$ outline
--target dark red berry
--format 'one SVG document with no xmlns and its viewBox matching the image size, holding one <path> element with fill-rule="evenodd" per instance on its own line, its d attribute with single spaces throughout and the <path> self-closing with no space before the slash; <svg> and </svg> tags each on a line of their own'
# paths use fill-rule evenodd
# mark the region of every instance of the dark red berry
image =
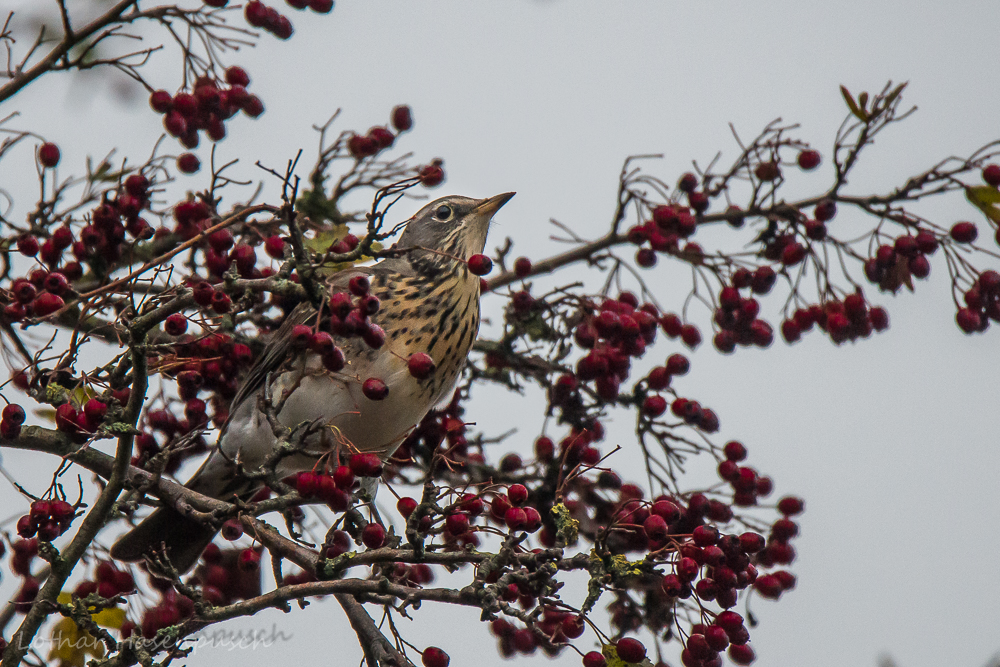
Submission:
<svg viewBox="0 0 1000 667">
<path fill-rule="evenodd" d="M 814 150 L 806 150 L 799 153 L 797 161 L 800 167 L 805 170 L 810 170 L 815 168 L 821 163 L 821 157 L 819 152 Z"/>
<path fill-rule="evenodd" d="M 364 545 L 371 549 L 377 549 L 381 547 L 385 544 L 386 536 L 385 528 L 376 523 L 370 523 L 363 529 L 361 538 Z"/>
<path fill-rule="evenodd" d="M 450 663 L 450 658 L 448 654 L 441 649 L 433 646 L 425 649 L 422 655 L 422 661 L 423 667 L 448 667 Z"/>
<path fill-rule="evenodd" d="M 616 644 L 616 650 L 619 658 L 629 663 L 640 663 L 646 658 L 646 647 L 638 640 L 630 637 L 626 637 L 619 640 Z"/>
<path fill-rule="evenodd" d="M 422 168 L 421 168 L 418 175 L 421 182 L 425 187 L 434 187 L 441 184 L 444 179 L 444 172 L 441 167 L 434 165 L 428 165 Z"/>
<path fill-rule="evenodd" d="M 46 142 L 41 145 L 38 151 L 38 158 L 40 163 L 47 168 L 52 168 L 56 166 L 60 159 L 60 149 L 54 143 Z"/>
<path fill-rule="evenodd" d="M 984 167 L 982 174 L 983 180 L 988 184 L 994 187 L 1000 186 L 1000 165 L 996 164 L 989 164 Z"/>
<path fill-rule="evenodd" d="M 531 273 L 532 265 L 530 259 L 523 257 L 518 257 L 514 263 L 514 272 L 519 277 L 525 277 Z"/>
<path fill-rule="evenodd" d="M 978 230 L 975 224 L 971 222 L 959 222 L 952 226 L 950 233 L 952 239 L 959 243 L 971 243 L 976 240 L 978 234 Z"/>
<path fill-rule="evenodd" d="M 488 274 L 492 270 L 493 264 L 491 259 L 487 256 L 483 254 L 476 254 L 468 259 L 468 267 L 470 272 L 478 276 L 483 276 Z"/>
<path fill-rule="evenodd" d="M 177 169 L 183 173 L 189 174 L 196 173 L 200 168 L 200 161 L 198 157 L 192 153 L 184 153 L 177 157 Z"/>
<path fill-rule="evenodd" d="M 398 105 L 392 110 L 391 119 L 393 127 L 398 131 L 402 132 L 411 129 L 413 124 L 411 108 L 407 105 Z"/>
</svg>

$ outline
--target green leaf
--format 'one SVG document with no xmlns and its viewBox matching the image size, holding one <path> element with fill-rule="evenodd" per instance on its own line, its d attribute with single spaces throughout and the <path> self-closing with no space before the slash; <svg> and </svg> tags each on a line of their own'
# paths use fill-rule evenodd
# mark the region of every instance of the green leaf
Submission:
<svg viewBox="0 0 1000 667">
<path fill-rule="evenodd" d="M 996 206 L 1000 203 L 1000 191 L 990 186 L 984 185 L 980 186 L 972 186 L 966 188 L 966 197 L 971 203 L 982 211 L 986 217 L 995 223 L 1000 224 L 1000 207 Z"/>
<path fill-rule="evenodd" d="M 854 100 L 851 94 L 845 86 L 841 85 L 840 89 L 847 105 L 852 114 L 858 118 L 863 122 L 868 122 L 868 116 L 857 104 Z"/>
</svg>

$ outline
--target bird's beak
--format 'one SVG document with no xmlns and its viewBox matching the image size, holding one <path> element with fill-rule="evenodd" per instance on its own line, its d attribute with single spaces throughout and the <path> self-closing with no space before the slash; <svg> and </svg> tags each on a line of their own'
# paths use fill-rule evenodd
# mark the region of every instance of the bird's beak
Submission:
<svg viewBox="0 0 1000 667">
<path fill-rule="evenodd" d="M 506 192 L 483 200 L 472 212 L 478 217 L 481 216 L 489 219 L 508 201 L 517 193 L 514 192 Z"/>
</svg>

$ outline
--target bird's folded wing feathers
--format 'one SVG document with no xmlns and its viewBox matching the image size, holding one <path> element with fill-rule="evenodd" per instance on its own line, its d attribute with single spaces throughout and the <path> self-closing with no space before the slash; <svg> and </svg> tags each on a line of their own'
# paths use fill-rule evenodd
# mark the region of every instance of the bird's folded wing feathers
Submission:
<svg viewBox="0 0 1000 667">
<path fill-rule="evenodd" d="M 239 388 L 230 406 L 230 415 L 234 414 L 241 403 L 248 398 L 254 396 L 263 385 L 268 375 L 280 368 L 287 358 L 291 350 L 291 333 L 295 326 L 302 324 L 311 324 L 316 317 L 317 311 L 311 303 L 305 301 L 296 306 L 288 315 L 274 334 L 262 353 L 254 364 Z M 331 291 L 346 291 L 349 280 L 358 275 L 370 276 L 373 272 L 371 267 L 354 267 L 337 273 L 328 280 L 327 284 Z M 222 432 L 226 430 L 224 425 Z"/>
</svg>

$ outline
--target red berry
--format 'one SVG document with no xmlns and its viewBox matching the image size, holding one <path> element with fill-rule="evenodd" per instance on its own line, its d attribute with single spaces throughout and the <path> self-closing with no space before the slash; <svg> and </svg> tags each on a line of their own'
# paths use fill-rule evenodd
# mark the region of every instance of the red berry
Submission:
<svg viewBox="0 0 1000 667">
<path fill-rule="evenodd" d="M 761 266 L 754 271 L 751 284 L 752 291 L 757 294 L 766 294 L 770 291 L 774 284 L 777 276 L 772 268 L 768 266 Z"/>
<path fill-rule="evenodd" d="M 164 329 L 170 336 L 179 336 L 186 332 L 188 324 L 187 320 L 181 313 L 174 313 L 166 318 L 164 325 Z"/>
<path fill-rule="evenodd" d="M 958 326 L 966 333 L 973 333 L 979 330 L 982 324 L 982 320 L 980 314 L 976 311 L 969 308 L 962 308 L 957 312 L 956 319 Z"/>
<path fill-rule="evenodd" d="M 379 145 L 374 139 L 368 136 L 355 134 L 348 139 L 348 149 L 351 154 L 357 161 L 374 155 L 379 151 Z"/>
<path fill-rule="evenodd" d="M 664 518 L 656 514 L 650 514 L 643 523 L 643 530 L 648 538 L 655 541 L 661 540 L 667 536 L 668 530 L 668 526 Z"/>
<path fill-rule="evenodd" d="M 450 663 L 450 658 L 448 654 L 441 649 L 436 647 L 427 647 L 422 654 L 422 663 L 424 667 L 447 667 Z"/>
<path fill-rule="evenodd" d="M 749 665 L 753 663 L 756 658 L 754 650 L 747 644 L 738 645 L 734 644 L 729 647 L 728 652 L 730 660 L 738 665 Z"/>
<path fill-rule="evenodd" d="M 777 507 L 781 513 L 787 516 L 791 516 L 799 514 L 804 510 L 804 503 L 802 499 L 794 496 L 787 496 L 779 500 Z"/>
<path fill-rule="evenodd" d="M 672 375 L 683 375 L 687 374 L 690 368 L 690 363 L 687 357 L 676 352 L 668 357 L 666 365 L 667 372 Z"/>
<path fill-rule="evenodd" d="M 408 105 L 398 105 L 392 110 L 391 119 L 393 127 L 398 131 L 402 132 L 411 129 L 413 123 L 411 110 Z"/>
<path fill-rule="evenodd" d="M 629 663 L 640 663 L 646 658 L 646 647 L 638 640 L 630 637 L 626 637 L 619 640 L 616 644 L 616 650 L 619 658 Z"/>
<path fill-rule="evenodd" d="M 52 168 L 56 166 L 60 159 L 60 149 L 53 143 L 47 142 L 42 144 L 38 151 L 38 158 L 40 163 L 47 168 Z"/>
<path fill-rule="evenodd" d="M 425 187 L 434 187 L 441 184 L 444 179 L 444 172 L 441 167 L 434 165 L 428 165 L 420 169 L 418 175 L 421 182 Z"/>
<path fill-rule="evenodd" d="M 313 335 L 313 331 L 309 325 L 301 324 L 294 326 L 290 335 L 289 340 L 294 348 L 305 349 L 310 345 Z"/>
<path fill-rule="evenodd" d="M 807 249 L 801 244 L 797 242 L 793 242 L 783 247 L 781 258 L 782 263 L 787 266 L 791 266 L 800 263 L 805 257 L 807 253 Z"/>
<path fill-rule="evenodd" d="M 805 170 L 810 170 L 815 168 L 821 163 L 821 157 L 819 152 L 814 150 L 806 150 L 799 153 L 797 160 L 800 167 Z"/>
<path fill-rule="evenodd" d="M 386 536 L 386 531 L 382 526 L 376 523 L 370 523 L 363 529 L 361 538 L 364 545 L 371 549 L 376 549 L 381 547 L 385 544 Z"/>
<path fill-rule="evenodd" d="M 365 275 L 358 275 L 351 278 L 348 285 L 350 292 L 356 296 L 363 296 L 367 295 L 370 289 L 370 281 Z"/>
<path fill-rule="evenodd" d="M 152 109 L 159 113 L 166 113 L 170 111 L 172 107 L 172 96 L 166 90 L 157 90 L 150 95 L 149 102 Z"/>
<path fill-rule="evenodd" d="M 512 530 L 519 530 L 527 523 L 527 517 L 525 511 L 518 507 L 512 507 L 507 509 L 504 515 L 504 523 Z"/>
<path fill-rule="evenodd" d="M 33 315 L 37 317 L 43 317 L 51 314 L 62 308 L 65 305 L 63 299 L 57 295 L 46 292 L 41 292 L 31 303 L 30 308 Z"/>
<path fill-rule="evenodd" d="M 241 570 L 250 572 L 258 570 L 260 566 L 260 554 L 252 548 L 242 549 L 239 555 L 238 566 Z"/>
<path fill-rule="evenodd" d="M 685 345 L 692 349 L 696 348 L 700 344 L 702 339 L 699 330 L 693 324 L 687 324 L 682 327 L 680 334 L 681 338 Z"/>
<path fill-rule="evenodd" d="M 698 184 L 698 177 L 694 174 L 689 172 L 682 175 L 678 183 L 678 188 L 683 191 L 689 193 L 695 190 Z"/>
<path fill-rule="evenodd" d="M 836 204 L 833 200 L 825 199 L 817 203 L 814 212 L 814 217 L 821 222 L 826 222 L 832 219 L 836 214 Z"/>
<path fill-rule="evenodd" d="M 599 652 L 595 651 L 591 651 L 584 655 L 582 662 L 583 667 L 606 667 L 607 663 L 605 657 Z"/>
<path fill-rule="evenodd" d="M 397 502 L 397 509 L 403 518 L 409 518 L 418 505 L 417 501 L 415 499 L 408 497 L 401 497 Z"/>
<path fill-rule="evenodd" d="M 532 265 L 530 259 L 523 257 L 518 257 L 514 263 L 514 272 L 519 277 L 525 277 L 531 273 Z"/>
<path fill-rule="evenodd" d="M 197 172 L 200 168 L 200 161 L 198 157 L 191 153 L 184 153 L 177 157 L 177 169 L 183 173 L 190 174 Z"/>
<path fill-rule="evenodd" d="M 25 412 L 23 408 L 16 404 L 9 404 L 2 410 L 2 420 L 13 424 L 20 425 L 24 423 L 26 418 Z"/>
<path fill-rule="evenodd" d="M 524 485 L 520 484 L 513 484 L 508 488 L 507 495 L 511 504 L 518 507 L 528 500 L 528 491 Z"/>
<path fill-rule="evenodd" d="M 491 259 L 484 254 L 476 254 L 468 259 L 468 267 L 470 272 L 478 276 L 483 276 L 488 274 L 492 270 L 493 264 Z"/>
<path fill-rule="evenodd" d="M 265 241 L 264 246 L 266 254 L 271 257 L 277 259 L 282 259 L 284 255 L 285 242 L 280 236 L 270 236 Z"/>
<path fill-rule="evenodd" d="M 959 243 L 971 243 L 976 240 L 978 233 L 976 225 L 971 222 L 958 222 L 951 228 L 950 233 L 952 239 Z"/>
<path fill-rule="evenodd" d="M 653 417 L 657 417 L 661 415 L 666 411 L 667 405 L 666 399 L 658 395 L 653 395 L 645 397 L 642 407 L 642 412 L 648 416 Z"/>
<path fill-rule="evenodd" d="M 383 466 L 381 460 L 376 453 L 358 453 L 351 456 L 349 460 L 349 467 L 354 474 L 360 477 L 375 477 L 381 475 Z"/>
<path fill-rule="evenodd" d="M 334 4 L 334 0 L 309 0 L 308 5 L 315 13 L 325 14 L 330 12 L 333 8 Z"/>
<path fill-rule="evenodd" d="M 39 245 L 37 238 L 29 234 L 25 234 L 18 237 L 16 244 L 17 249 L 21 254 L 29 257 L 33 257 L 38 253 Z"/>
<path fill-rule="evenodd" d="M 990 164 L 985 166 L 982 173 L 983 180 L 988 184 L 994 187 L 1000 186 L 1000 165 L 994 164 Z"/>
</svg>

